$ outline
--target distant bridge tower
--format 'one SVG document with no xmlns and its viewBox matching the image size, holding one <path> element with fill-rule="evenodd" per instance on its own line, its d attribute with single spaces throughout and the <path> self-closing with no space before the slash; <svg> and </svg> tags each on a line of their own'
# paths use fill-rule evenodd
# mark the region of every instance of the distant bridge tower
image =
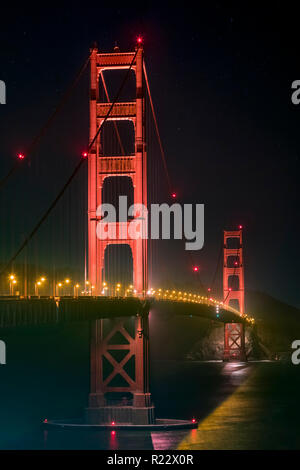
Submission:
<svg viewBox="0 0 300 470">
<path fill-rule="evenodd" d="M 242 236 L 242 227 L 238 230 L 234 231 L 224 231 L 224 252 L 223 275 L 223 296 L 225 305 L 230 305 L 232 301 L 238 301 L 238 310 L 243 314 L 245 310 L 244 307 L 244 270 L 243 259 Z M 232 306 L 236 308 L 233 304 Z"/>
<path fill-rule="evenodd" d="M 239 310 L 242 315 L 245 311 L 244 304 L 244 270 L 243 259 L 242 236 L 242 228 L 240 225 L 239 230 L 231 231 L 224 231 L 224 251 L 223 274 L 223 297 L 225 305 L 230 305 Z M 224 323 L 224 360 L 246 360 L 245 347 L 245 333 L 244 323 Z M 235 301 L 239 305 L 234 305 Z"/>
<path fill-rule="evenodd" d="M 103 281 L 105 280 L 105 251 L 109 245 L 116 245 L 125 244 L 130 245 L 133 262 L 133 285 L 139 295 L 143 295 L 147 289 L 147 241 L 141 238 L 137 239 L 128 238 L 128 226 L 130 222 L 117 222 L 117 235 L 126 230 L 124 238 L 101 240 L 96 237 L 96 225 L 102 221 L 96 213 L 97 208 L 103 201 L 103 187 L 106 178 L 126 176 L 132 179 L 134 195 L 133 200 L 135 205 L 142 204 L 147 207 L 147 174 L 145 136 L 145 111 L 143 87 L 143 49 L 142 44 L 138 42 L 136 55 L 132 68 L 136 78 L 136 87 L 135 100 L 128 102 L 116 102 L 107 120 L 117 125 L 117 121 L 132 121 L 134 128 L 134 143 L 135 151 L 134 155 L 108 156 L 103 154 L 102 132 L 90 152 L 88 162 L 88 272 L 89 280 L 95 287 L 96 296 L 101 294 Z M 117 70 L 128 69 L 134 58 L 136 52 L 120 53 L 117 47 L 114 53 L 99 53 L 95 47 L 91 54 L 90 124 L 90 141 L 92 141 L 98 129 L 102 124 L 111 106 L 111 102 L 101 102 L 99 95 L 99 76 L 103 77 L 102 72 L 108 70 Z M 134 217 L 141 216 L 137 212 Z"/>
<path fill-rule="evenodd" d="M 133 201 L 136 206 L 142 204 L 147 208 L 147 182 L 145 136 L 145 112 L 143 81 L 143 48 L 139 39 L 135 52 L 120 53 L 117 47 L 113 53 L 99 53 L 97 48 L 93 48 L 91 52 L 90 128 L 90 142 L 92 142 L 97 130 L 103 123 L 111 106 L 112 102 L 101 102 L 99 98 L 99 78 L 104 70 L 128 70 L 130 66 L 135 74 L 135 100 L 128 102 L 115 102 L 107 121 L 112 121 L 116 131 L 116 137 L 120 138 L 116 122 L 123 120 L 132 121 L 134 129 L 134 154 L 117 156 L 104 154 L 102 131 L 90 151 L 88 161 L 88 275 L 96 296 L 101 294 L 106 276 L 105 252 L 109 245 L 130 245 L 133 263 L 133 284 L 138 296 L 143 296 L 147 289 L 147 240 L 142 238 L 134 239 L 128 237 L 128 226 L 134 221 L 145 225 L 142 208 L 133 215 L 133 220 L 117 221 L 116 239 L 98 239 L 96 232 L 97 224 L 101 224 L 101 214 L 97 214 L 97 207 L 103 203 L 104 195 L 103 189 L 106 178 L 127 177 L 131 178 L 133 189 Z M 149 309 L 131 317 L 109 318 L 92 322 L 91 329 L 91 380 L 89 400 L 89 406 L 86 411 L 86 421 L 91 424 L 131 423 L 144 425 L 154 423 L 154 408 L 149 390 L 149 367 L 148 346 L 149 340 L 148 317 Z M 140 226 L 140 230 L 144 230 L 144 225 Z"/>
</svg>

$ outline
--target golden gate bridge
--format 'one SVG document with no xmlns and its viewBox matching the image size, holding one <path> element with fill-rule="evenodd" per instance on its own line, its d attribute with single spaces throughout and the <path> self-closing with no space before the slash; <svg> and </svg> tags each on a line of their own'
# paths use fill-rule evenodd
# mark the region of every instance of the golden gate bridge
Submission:
<svg viewBox="0 0 300 470">
<path fill-rule="evenodd" d="M 148 316 L 153 306 L 177 315 L 193 315 L 224 323 L 224 360 L 246 360 L 245 349 L 245 325 L 253 326 L 255 320 L 244 311 L 244 273 L 242 225 L 235 230 L 224 230 L 223 251 L 223 299 L 219 300 L 211 296 L 211 287 L 206 293 L 148 285 L 151 260 L 150 240 L 140 237 L 133 239 L 128 236 L 129 225 L 137 219 L 143 233 L 144 218 L 141 208 L 126 220 L 119 220 L 116 224 L 118 233 L 123 232 L 123 237 L 101 239 L 97 238 L 97 226 L 105 224 L 108 232 L 111 226 L 96 209 L 104 203 L 115 202 L 117 197 L 125 193 L 136 207 L 148 207 L 149 181 L 147 153 L 149 149 L 148 108 L 152 116 L 163 168 L 166 176 L 169 194 L 174 201 L 177 196 L 172 187 L 151 94 L 144 58 L 143 39 L 138 37 L 134 52 L 121 52 L 116 45 L 113 52 L 102 53 L 93 45 L 88 59 L 80 69 L 71 86 L 59 104 L 26 151 L 19 154 L 16 163 L 0 183 L 0 190 L 4 190 L 10 179 L 38 144 L 64 105 L 86 68 L 90 66 L 90 90 L 89 109 L 90 131 L 89 144 L 69 177 L 43 215 L 9 260 L 3 260 L 2 276 L 9 289 L 9 295 L 3 295 L 0 299 L 0 327 L 5 328 L 25 325 L 55 323 L 73 321 L 89 321 L 91 325 L 91 378 L 89 404 L 85 414 L 86 424 L 101 426 L 129 425 L 151 426 L 157 424 L 149 386 L 149 333 Z M 34 279 L 34 294 L 28 291 L 28 272 L 22 280 L 13 271 L 13 264 L 20 254 L 25 252 L 30 243 L 61 199 L 82 167 L 87 161 L 87 205 L 87 242 L 86 246 L 84 276 L 77 276 L 78 281 L 69 279 L 59 280 L 46 274 Z M 106 77 L 108 72 L 123 71 L 123 78 L 112 101 Z M 125 272 L 117 264 L 121 264 L 124 247 L 131 262 L 127 263 L 125 279 L 116 280 L 116 272 Z M 122 93 L 130 81 L 134 95 L 122 102 Z M 125 135 L 122 127 L 123 123 L 130 126 L 130 132 Z M 193 265 L 193 270 L 199 276 L 199 266 Z M 116 397 L 122 396 L 122 401 L 116 404 Z M 45 295 L 46 281 L 50 291 Z"/>
</svg>

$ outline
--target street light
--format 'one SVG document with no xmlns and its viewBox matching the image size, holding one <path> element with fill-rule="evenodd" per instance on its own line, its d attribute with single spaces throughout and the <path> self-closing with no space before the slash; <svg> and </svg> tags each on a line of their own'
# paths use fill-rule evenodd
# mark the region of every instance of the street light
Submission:
<svg viewBox="0 0 300 470">
<path fill-rule="evenodd" d="M 9 276 L 10 286 L 10 295 L 13 295 L 13 289 L 15 283 L 16 285 L 16 281 L 15 276 L 16 275 L 12 274 Z"/>
<path fill-rule="evenodd" d="M 62 287 L 62 283 L 60 281 L 56 286 L 56 295 L 59 296 L 59 288 Z"/>
<path fill-rule="evenodd" d="M 120 288 L 121 288 L 121 284 L 119 283 L 117 283 L 116 286 L 116 290 L 115 295 L 119 296 Z"/>
<path fill-rule="evenodd" d="M 65 281 L 64 281 L 67 286 L 69 286 L 70 282 L 70 279 L 68 278 L 66 278 Z M 67 290 L 67 295 L 70 295 L 70 291 L 69 294 Z M 64 294 L 65 296 L 65 291 Z"/>
<path fill-rule="evenodd" d="M 39 287 L 42 286 L 43 282 L 47 279 L 46 278 L 42 276 L 37 282 L 36 280 L 35 287 L 35 295 L 38 296 L 39 296 Z"/>
<path fill-rule="evenodd" d="M 90 281 L 86 280 L 85 282 L 84 295 L 88 295 L 90 294 L 89 289 Z"/>
<path fill-rule="evenodd" d="M 81 285 L 77 284 L 75 285 L 74 286 L 74 297 L 78 297 L 78 290 L 80 286 Z"/>
<path fill-rule="evenodd" d="M 102 290 L 102 295 L 107 295 L 108 287 L 106 283 L 102 283 L 104 284 L 102 285 L 106 284 L 105 285 Z"/>
<path fill-rule="evenodd" d="M 42 283 L 41 281 L 37 281 L 35 284 L 35 295 L 38 296 L 39 296 L 39 290 L 38 290 Z"/>
</svg>

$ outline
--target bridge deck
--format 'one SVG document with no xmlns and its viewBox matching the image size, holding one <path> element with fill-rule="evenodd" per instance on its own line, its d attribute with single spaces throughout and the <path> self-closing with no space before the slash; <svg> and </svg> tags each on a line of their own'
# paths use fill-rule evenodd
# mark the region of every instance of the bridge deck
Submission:
<svg viewBox="0 0 300 470">
<path fill-rule="evenodd" d="M 192 315 L 223 322 L 237 321 L 239 322 L 243 321 L 239 315 L 221 308 L 219 312 L 220 318 L 216 317 L 215 307 L 210 305 L 166 300 L 157 300 L 153 298 L 147 299 L 141 299 L 134 297 L 119 298 L 113 297 L 80 297 L 78 298 L 62 298 L 58 299 L 50 298 L 32 299 L 4 298 L 0 298 L 0 328 L 48 324 L 63 322 L 80 321 L 87 321 L 104 318 L 113 318 L 127 316 L 134 316 L 140 314 L 148 314 L 151 308 L 173 315 Z"/>
</svg>

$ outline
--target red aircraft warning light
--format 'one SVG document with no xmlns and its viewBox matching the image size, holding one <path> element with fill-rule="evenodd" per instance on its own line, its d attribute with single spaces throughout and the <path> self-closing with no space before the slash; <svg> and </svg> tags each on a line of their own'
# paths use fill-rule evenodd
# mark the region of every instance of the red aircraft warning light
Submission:
<svg viewBox="0 0 300 470">
<path fill-rule="evenodd" d="M 21 160 L 23 160 L 25 157 L 25 155 L 21 153 L 18 154 L 18 159 Z"/>
<path fill-rule="evenodd" d="M 82 153 L 82 157 L 85 158 L 89 157 L 88 156 L 88 154 L 86 151 Z"/>
<path fill-rule="evenodd" d="M 244 228 L 243 227 L 242 225 L 238 225 L 238 229 L 240 230 Z"/>
<path fill-rule="evenodd" d="M 176 194 L 174 191 L 172 194 L 172 198 L 175 199 L 177 195 Z"/>
<path fill-rule="evenodd" d="M 137 38 L 137 42 L 138 44 L 142 44 L 143 42 L 143 37 L 142 36 L 138 36 Z"/>
<path fill-rule="evenodd" d="M 199 271 L 199 267 L 198 266 L 194 266 L 193 269 L 194 272 L 198 272 Z"/>
</svg>

